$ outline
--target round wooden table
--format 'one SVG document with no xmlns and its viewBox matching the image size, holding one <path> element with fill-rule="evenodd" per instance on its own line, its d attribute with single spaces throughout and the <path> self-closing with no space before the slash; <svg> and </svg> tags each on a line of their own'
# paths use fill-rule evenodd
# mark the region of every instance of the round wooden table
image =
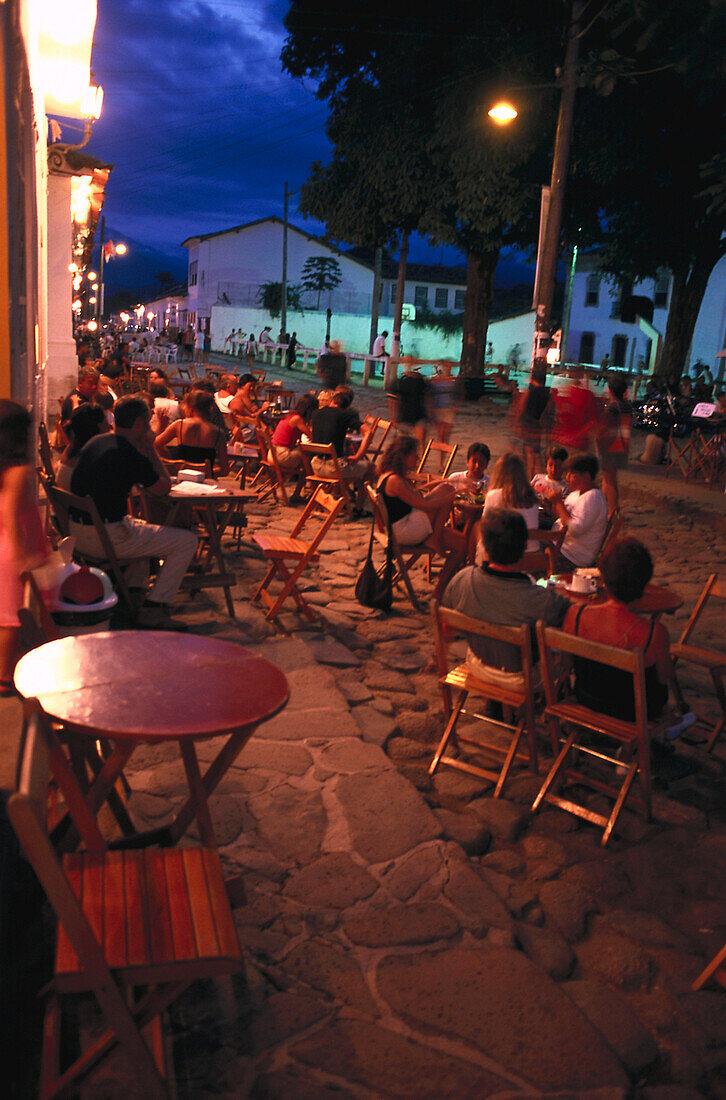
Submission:
<svg viewBox="0 0 726 1100">
<path fill-rule="evenodd" d="M 29 652 L 17 664 L 14 680 L 16 689 L 23 698 L 36 698 L 44 712 L 68 731 L 92 740 L 107 739 L 114 744 L 89 792 L 96 813 L 138 744 L 174 740 L 179 744 L 191 792 L 167 833 L 175 843 L 196 816 L 203 845 L 216 846 L 207 800 L 259 724 L 280 711 L 290 698 L 286 678 L 277 666 L 239 646 L 201 636 L 158 631 L 125 631 L 96 633 L 52 641 Z M 194 742 L 228 734 L 229 736 L 203 777 L 200 773 Z"/>
<path fill-rule="evenodd" d="M 631 604 L 629 609 L 655 618 L 664 613 L 672 614 L 683 605 L 684 599 L 680 594 L 667 586 L 648 584 L 641 599 Z M 606 590 L 600 586 L 595 593 L 588 594 L 576 592 L 569 587 L 556 589 L 574 603 L 591 603 L 595 605 L 606 603 L 608 597 Z M 571 582 L 572 574 L 559 575 Z"/>
</svg>

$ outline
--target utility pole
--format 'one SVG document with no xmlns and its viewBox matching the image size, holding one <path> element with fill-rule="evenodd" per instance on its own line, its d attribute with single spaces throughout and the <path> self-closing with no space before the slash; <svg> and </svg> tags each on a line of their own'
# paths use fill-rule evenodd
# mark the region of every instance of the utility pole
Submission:
<svg viewBox="0 0 726 1100">
<path fill-rule="evenodd" d="M 101 320 L 103 315 L 104 297 L 104 245 L 105 223 L 105 218 L 102 214 L 100 218 L 99 237 L 100 246 L 99 265 L 99 287 L 96 298 L 96 320 L 100 330 Z"/>
<path fill-rule="evenodd" d="M 402 234 L 399 262 L 397 288 L 392 338 L 391 358 L 397 360 L 399 355 L 402 318 L 402 311 L 405 287 L 407 257 L 408 249 L 408 232 L 404 230 Z"/>
<path fill-rule="evenodd" d="M 555 286 L 565 187 L 568 167 L 577 83 L 577 70 L 579 55 L 580 18 L 584 7 L 583 0 L 573 0 L 566 52 L 561 77 L 561 97 L 554 150 L 548 212 L 545 224 L 543 245 L 536 278 L 537 294 L 534 342 L 532 364 L 539 362 L 546 367 L 546 351 L 549 344 L 551 317 Z"/>
<path fill-rule="evenodd" d="M 287 332 L 287 260 L 288 238 L 288 207 L 290 194 L 287 182 L 284 182 L 284 189 L 283 239 L 282 252 L 282 270 L 281 293 L 281 333 Z"/>
<path fill-rule="evenodd" d="M 371 322 L 369 342 L 369 354 L 371 354 L 373 349 L 373 344 L 378 333 L 379 304 L 381 280 L 382 258 L 382 247 L 377 247 L 375 251 L 373 293 L 371 312 Z"/>
</svg>

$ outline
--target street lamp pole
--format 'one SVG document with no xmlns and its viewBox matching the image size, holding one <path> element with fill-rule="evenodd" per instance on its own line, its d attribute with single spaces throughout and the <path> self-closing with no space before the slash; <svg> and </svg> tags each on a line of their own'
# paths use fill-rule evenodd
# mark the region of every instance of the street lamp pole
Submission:
<svg viewBox="0 0 726 1100">
<path fill-rule="evenodd" d="M 544 366 L 550 332 L 551 316 L 554 296 L 565 188 L 569 159 L 577 82 L 577 69 L 579 54 L 580 21 L 584 5 L 583 0 L 573 0 L 572 12 L 561 79 L 561 96 L 553 159 L 549 206 L 545 224 L 543 246 L 539 258 L 535 284 L 537 288 L 533 366 L 540 360 Z"/>
<path fill-rule="evenodd" d="M 281 305 L 281 330 L 283 334 L 286 332 L 287 320 L 287 262 L 288 240 L 288 217 L 289 191 L 287 181 L 284 184 L 284 206 L 283 229 L 282 262 Z"/>
</svg>

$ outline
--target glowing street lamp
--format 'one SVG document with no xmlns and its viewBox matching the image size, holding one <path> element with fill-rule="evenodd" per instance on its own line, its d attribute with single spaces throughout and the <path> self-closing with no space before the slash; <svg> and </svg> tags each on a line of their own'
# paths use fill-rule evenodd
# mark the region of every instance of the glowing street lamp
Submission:
<svg viewBox="0 0 726 1100">
<path fill-rule="evenodd" d="M 505 101 L 501 101 L 493 106 L 488 112 L 488 116 L 499 126 L 506 126 L 518 117 L 518 112 L 513 105 Z"/>
<path fill-rule="evenodd" d="M 87 273 L 87 277 L 88 281 L 93 281 L 97 279 L 98 277 L 97 273 L 94 271 L 90 271 L 88 272 Z"/>
<path fill-rule="evenodd" d="M 125 243 L 122 242 L 115 245 L 115 255 L 125 255 L 127 252 L 127 247 Z"/>
</svg>

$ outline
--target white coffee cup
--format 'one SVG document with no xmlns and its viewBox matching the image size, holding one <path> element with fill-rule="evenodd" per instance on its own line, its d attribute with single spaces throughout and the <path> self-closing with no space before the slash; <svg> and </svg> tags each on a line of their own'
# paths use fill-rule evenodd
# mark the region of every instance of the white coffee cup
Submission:
<svg viewBox="0 0 726 1100">
<path fill-rule="evenodd" d="M 571 585 L 572 590 L 581 594 L 590 594 L 596 590 L 596 583 L 593 577 L 575 572 L 573 575 Z"/>
</svg>

